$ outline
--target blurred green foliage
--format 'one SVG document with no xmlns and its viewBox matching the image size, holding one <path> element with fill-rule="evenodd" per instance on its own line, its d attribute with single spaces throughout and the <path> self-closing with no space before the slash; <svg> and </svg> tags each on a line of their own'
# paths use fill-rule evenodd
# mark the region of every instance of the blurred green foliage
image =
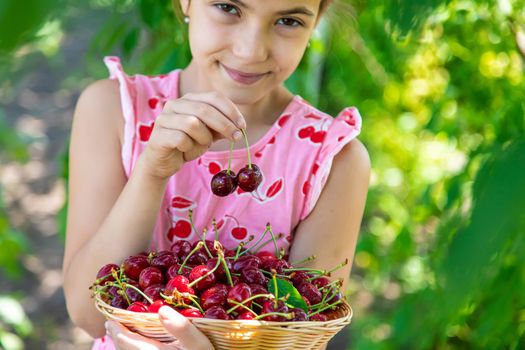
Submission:
<svg viewBox="0 0 525 350">
<path fill-rule="evenodd" d="M 364 119 L 362 139 L 370 152 L 373 168 L 371 186 L 353 270 L 350 299 L 357 309 L 351 328 L 352 349 L 525 349 L 525 268 L 522 258 L 525 254 L 525 118 L 524 53 L 518 49 L 525 19 L 525 5 L 522 0 L 460 1 L 431 0 L 387 1 L 353 1 L 353 16 L 342 2 L 316 30 L 311 46 L 297 71 L 287 82 L 287 86 L 329 113 L 336 114 L 347 105 L 357 105 Z M 47 21 L 48 34 L 68 20 L 73 12 L 103 11 L 108 16 L 89 45 L 85 74 L 94 78 L 108 77 L 100 58 L 110 54 L 120 55 L 128 73 L 160 74 L 184 66 L 190 59 L 185 25 L 173 15 L 170 0 L 92 0 L 64 3 L 63 15 Z M 61 228 L 66 217 L 62 211 Z"/>
</svg>

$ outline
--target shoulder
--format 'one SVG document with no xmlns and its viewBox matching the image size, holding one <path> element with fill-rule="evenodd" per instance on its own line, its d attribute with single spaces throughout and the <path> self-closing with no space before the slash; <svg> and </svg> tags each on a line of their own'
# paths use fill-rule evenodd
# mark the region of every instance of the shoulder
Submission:
<svg viewBox="0 0 525 350">
<path fill-rule="evenodd" d="M 104 130 L 111 132 L 117 132 L 121 139 L 121 131 L 123 124 L 121 101 L 119 87 L 119 82 L 113 79 L 103 79 L 92 82 L 84 89 L 79 96 L 75 110 L 73 125 L 80 124 L 84 130 L 89 126 L 98 129 L 99 132 L 104 132 Z"/>
<path fill-rule="evenodd" d="M 354 139 L 347 144 L 346 144 L 334 158 L 332 171 L 336 177 L 346 178 L 350 177 L 361 183 L 366 183 L 368 187 L 371 169 L 371 160 L 368 151 L 362 142 L 358 139 Z"/>
</svg>

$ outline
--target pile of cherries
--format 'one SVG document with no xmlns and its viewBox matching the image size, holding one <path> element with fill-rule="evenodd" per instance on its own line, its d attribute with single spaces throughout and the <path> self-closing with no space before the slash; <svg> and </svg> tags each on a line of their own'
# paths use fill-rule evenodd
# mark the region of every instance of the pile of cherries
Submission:
<svg viewBox="0 0 525 350">
<path fill-rule="evenodd" d="M 230 170 L 231 161 L 231 157 L 233 149 L 233 143 L 230 144 L 230 152 L 227 169 L 221 171 L 214 175 L 211 181 L 211 188 L 213 193 L 218 196 L 225 197 L 232 193 L 239 187 L 246 192 L 251 192 L 257 189 L 262 181 L 262 174 L 258 166 L 252 163 L 249 150 L 249 145 L 245 131 L 241 129 L 245 139 L 248 156 L 248 164 L 240 170 L 236 176 L 234 171 Z"/>
<path fill-rule="evenodd" d="M 120 264 L 107 264 L 99 270 L 96 279 L 91 288 L 94 294 L 99 294 L 103 301 L 117 308 L 138 312 L 156 313 L 162 305 L 169 305 L 186 317 L 206 318 L 226 320 L 305 321 L 325 321 L 333 318 L 337 309 L 343 301 L 340 289 L 342 280 L 329 281 L 330 273 L 347 264 L 347 260 L 330 271 L 305 268 L 295 268 L 282 258 L 282 252 L 277 252 L 260 251 L 260 241 L 245 248 L 251 241 L 241 243 L 236 249 L 224 249 L 218 240 L 206 240 L 202 239 L 192 244 L 185 240 L 176 241 L 172 246 L 170 251 L 146 252 L 129 257 Z M 275 243 L 275 238 L 268 223 L 267 229 L 263 235 L 270 232 Z M 306 261 L 314 259 L 310 257 Z"/>
</svg>

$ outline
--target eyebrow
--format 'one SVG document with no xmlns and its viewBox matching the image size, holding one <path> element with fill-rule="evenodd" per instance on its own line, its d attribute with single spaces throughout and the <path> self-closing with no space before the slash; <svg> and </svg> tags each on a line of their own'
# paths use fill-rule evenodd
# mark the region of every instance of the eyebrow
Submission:
<svg viewBox="0 0 525 350">
<path fill-rule="evenodd" d="M 307 8 L 303 6 L 299 6 L 299 7 L 292 8 L 287 10 L 279 11 L 278 10 L 277 14 L 282 15 L 299 14 L 303 14 L 314 18 L 315 14 Z M 251 7 L 249 6 L 242 1 L 240 0 L 229 0 L 232 2 L 242 7 L 249 8 Z"/>
</svg>

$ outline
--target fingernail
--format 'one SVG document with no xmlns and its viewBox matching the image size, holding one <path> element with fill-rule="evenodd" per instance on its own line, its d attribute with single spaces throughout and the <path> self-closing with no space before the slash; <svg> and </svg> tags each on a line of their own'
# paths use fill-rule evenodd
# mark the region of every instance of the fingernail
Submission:
<svg viewBox="0 0 525 350">
<path fill-rule="evenodd" d="M 244 120 L 241 120 L 237 122 L 237 125 L 240 127 L 238 128 L 245 129 L 246 129 L 246 124 Z"/>
<path fill-rule="evenodd" d="M 243 136 L 241 131 L 237 130 L 239 131 L 235 131 L 233 135 L 233 139 L 236 141 L 240 141 L 241 140 Z"/>
</svg>

